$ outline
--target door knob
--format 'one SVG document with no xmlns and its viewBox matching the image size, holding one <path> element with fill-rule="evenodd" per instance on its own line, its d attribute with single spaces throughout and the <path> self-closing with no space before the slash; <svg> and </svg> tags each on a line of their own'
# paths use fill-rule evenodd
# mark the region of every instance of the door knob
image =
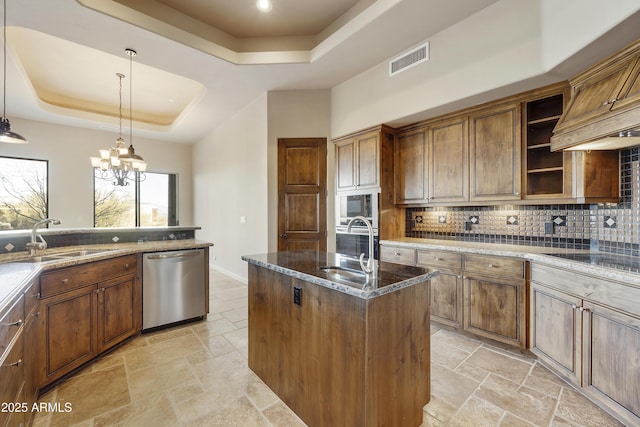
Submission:
<svg viewBox="0 0 640 427">
<path fill-rule="evenodd" d="M 281 234 L 280 237 L 284 239 L 286 239 L 288 237 L 287 234 Z"/>
</svg>

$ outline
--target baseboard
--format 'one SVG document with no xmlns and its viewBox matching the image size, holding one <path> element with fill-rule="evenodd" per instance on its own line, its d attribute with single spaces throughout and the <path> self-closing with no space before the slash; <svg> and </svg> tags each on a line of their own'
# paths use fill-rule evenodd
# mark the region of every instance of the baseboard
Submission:
<svg viewBox="0 0 640 427">
<path fill-rule="evenodd" d="M 213 264 L 209 264 L 210 269 L 214 270 L 232 278 L 233 279 L 243 283 L 244 285 L 248 284 L 248 279 L 237 274 L 227 270 L 217 265 Z"/>
</svg>

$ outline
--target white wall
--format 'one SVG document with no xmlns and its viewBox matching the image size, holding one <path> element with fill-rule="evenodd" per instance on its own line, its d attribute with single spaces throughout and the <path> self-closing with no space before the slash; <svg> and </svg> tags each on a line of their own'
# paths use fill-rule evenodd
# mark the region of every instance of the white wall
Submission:
<svg viewBox="0 0 640 427">
<path fill-rule="evenodd" d="M 430 60 L 391 77 L 388 76 L 388 62 L 382 63 L 332 89 L 332 138 L 382 123 L 402 125 L 563 80 L 572 76 L 549 72 L 640 9 L 640 2 L 633 0 L 616 0 L 615 5 L 599 0 L 502 0 L 430 38 Z M 640 26 L 636 26 L 630 34 L 616 34 L 616 42 L 623 45 L 640 36 Z M 592 63 L 600 59 L 591 57 Z"/>
<path fill-rule="evenodd" d="M 202 227 L 197 236 L 214 244 L 210 251 L 210 263 L 213 267 L 241 280 L 247 277 L 247 265 L 240 256 L 267 252 L 268 209 L 267 162 L 267 96 L 265 93 L 193 146 L 194 198 L 194 214 L 196 224 Z M 240 223 L 240 217 L 246 217 L 246 223 Z"/>
<path fill-rule="evenodd" d="M 98 155 L 98 149 L 108 148 L 114 145 L 117 134 L 110 132 L 64 126 L 41 122 L 10 118 L 12 130 L 24 136 L 30 142 L 25 145 L 0 144 L 0 156 L 5 156 L 49 160 L 49 216 L 63 219 L 60 228 L 93 228 L 93 172 L 89 157 Z M 178 173 L 178 214 L 180 225 L 198 225 L 193 223 L 193 203 L 191 157 L 192 146 L 183 144 L 174 144 L 146 139 L 136 138 L 134 130 L 133 141 L 136 152 L 147 161 L 149 172 Z M 125 136 L 125 141 L 129 144 L 129 139 Z"/>
<path fill-rule="evenodd" d="M 277 252 L 278 242 L 277 222 L 278 218 L 278 138 L 327 138 L 327 211 L 328 251 L 335 251 L 334 208 L 335 193 L 334 174 L 334 149 L 330 139 L 330 119 L 331 97 L 330 90 L 312 90 L 292 91 L 273 91 L 268 93 L 268 148 L 269 168 L 268 172 L 269 192 L 269 206 L 268 210 L 269 222 L 269 252 Z"/>
</svg>

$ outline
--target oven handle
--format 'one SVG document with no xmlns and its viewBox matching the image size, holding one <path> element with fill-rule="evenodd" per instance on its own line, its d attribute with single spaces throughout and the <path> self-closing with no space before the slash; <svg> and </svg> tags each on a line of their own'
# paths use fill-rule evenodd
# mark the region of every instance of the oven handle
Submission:
<svg viewBox="0 0 640 427">
<path fill-rule="evenodd" d="M 336 227 L 335 231 L 337 235 L 338 234 L 345 234 L 364 235 L 368 235 L 368 229 L 365 227 L 357 227 L 353 226 L 351 232 L 347 232 L 347 227 Z M 374 232 L 374 236 L 378 236 L 378 229 L 374 229 L 373 232 Z"/>
</svg>

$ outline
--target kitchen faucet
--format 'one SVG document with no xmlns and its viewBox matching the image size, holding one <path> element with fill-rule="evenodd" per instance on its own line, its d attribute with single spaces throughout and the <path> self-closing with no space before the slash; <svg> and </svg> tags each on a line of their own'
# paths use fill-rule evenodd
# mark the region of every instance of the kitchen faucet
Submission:
<svg viewBox="0 0 640 427">
<path fill-rule="evenodd" d="M 362 270 L 370 277 L 375 280 L 378 274 L 378 264 L 374 257 L 374 236 L 373 227 L 369 220 L 362 216 L 355 216 L 348 222 L 347 232 L 351 232 L 352 224 L 357 220 L 364 222 L 367 227 L 369 235 L 369 257 L 365 266 L 364 261 L 364 253 L 361 254 L 359 259 Z"/>
<path fill-rule="evenodd" d="M 37 230 L 41 225 L 50 224 L 58 225 L 61 224 L 61 219 L 56 219 L 48 218 L 43 220 L 37 221 L 33 226 L 31 232 L 31 240 L 26 245 L 26 249 L 28 249 L 30 256 L 34 256 L 37 254 L 37 250 L 43 250 L 47 248 L 47 244 L 42 235 L 37 234 Z M 40 242 L 35 241 L 39 237 Z"/>
</svg>

